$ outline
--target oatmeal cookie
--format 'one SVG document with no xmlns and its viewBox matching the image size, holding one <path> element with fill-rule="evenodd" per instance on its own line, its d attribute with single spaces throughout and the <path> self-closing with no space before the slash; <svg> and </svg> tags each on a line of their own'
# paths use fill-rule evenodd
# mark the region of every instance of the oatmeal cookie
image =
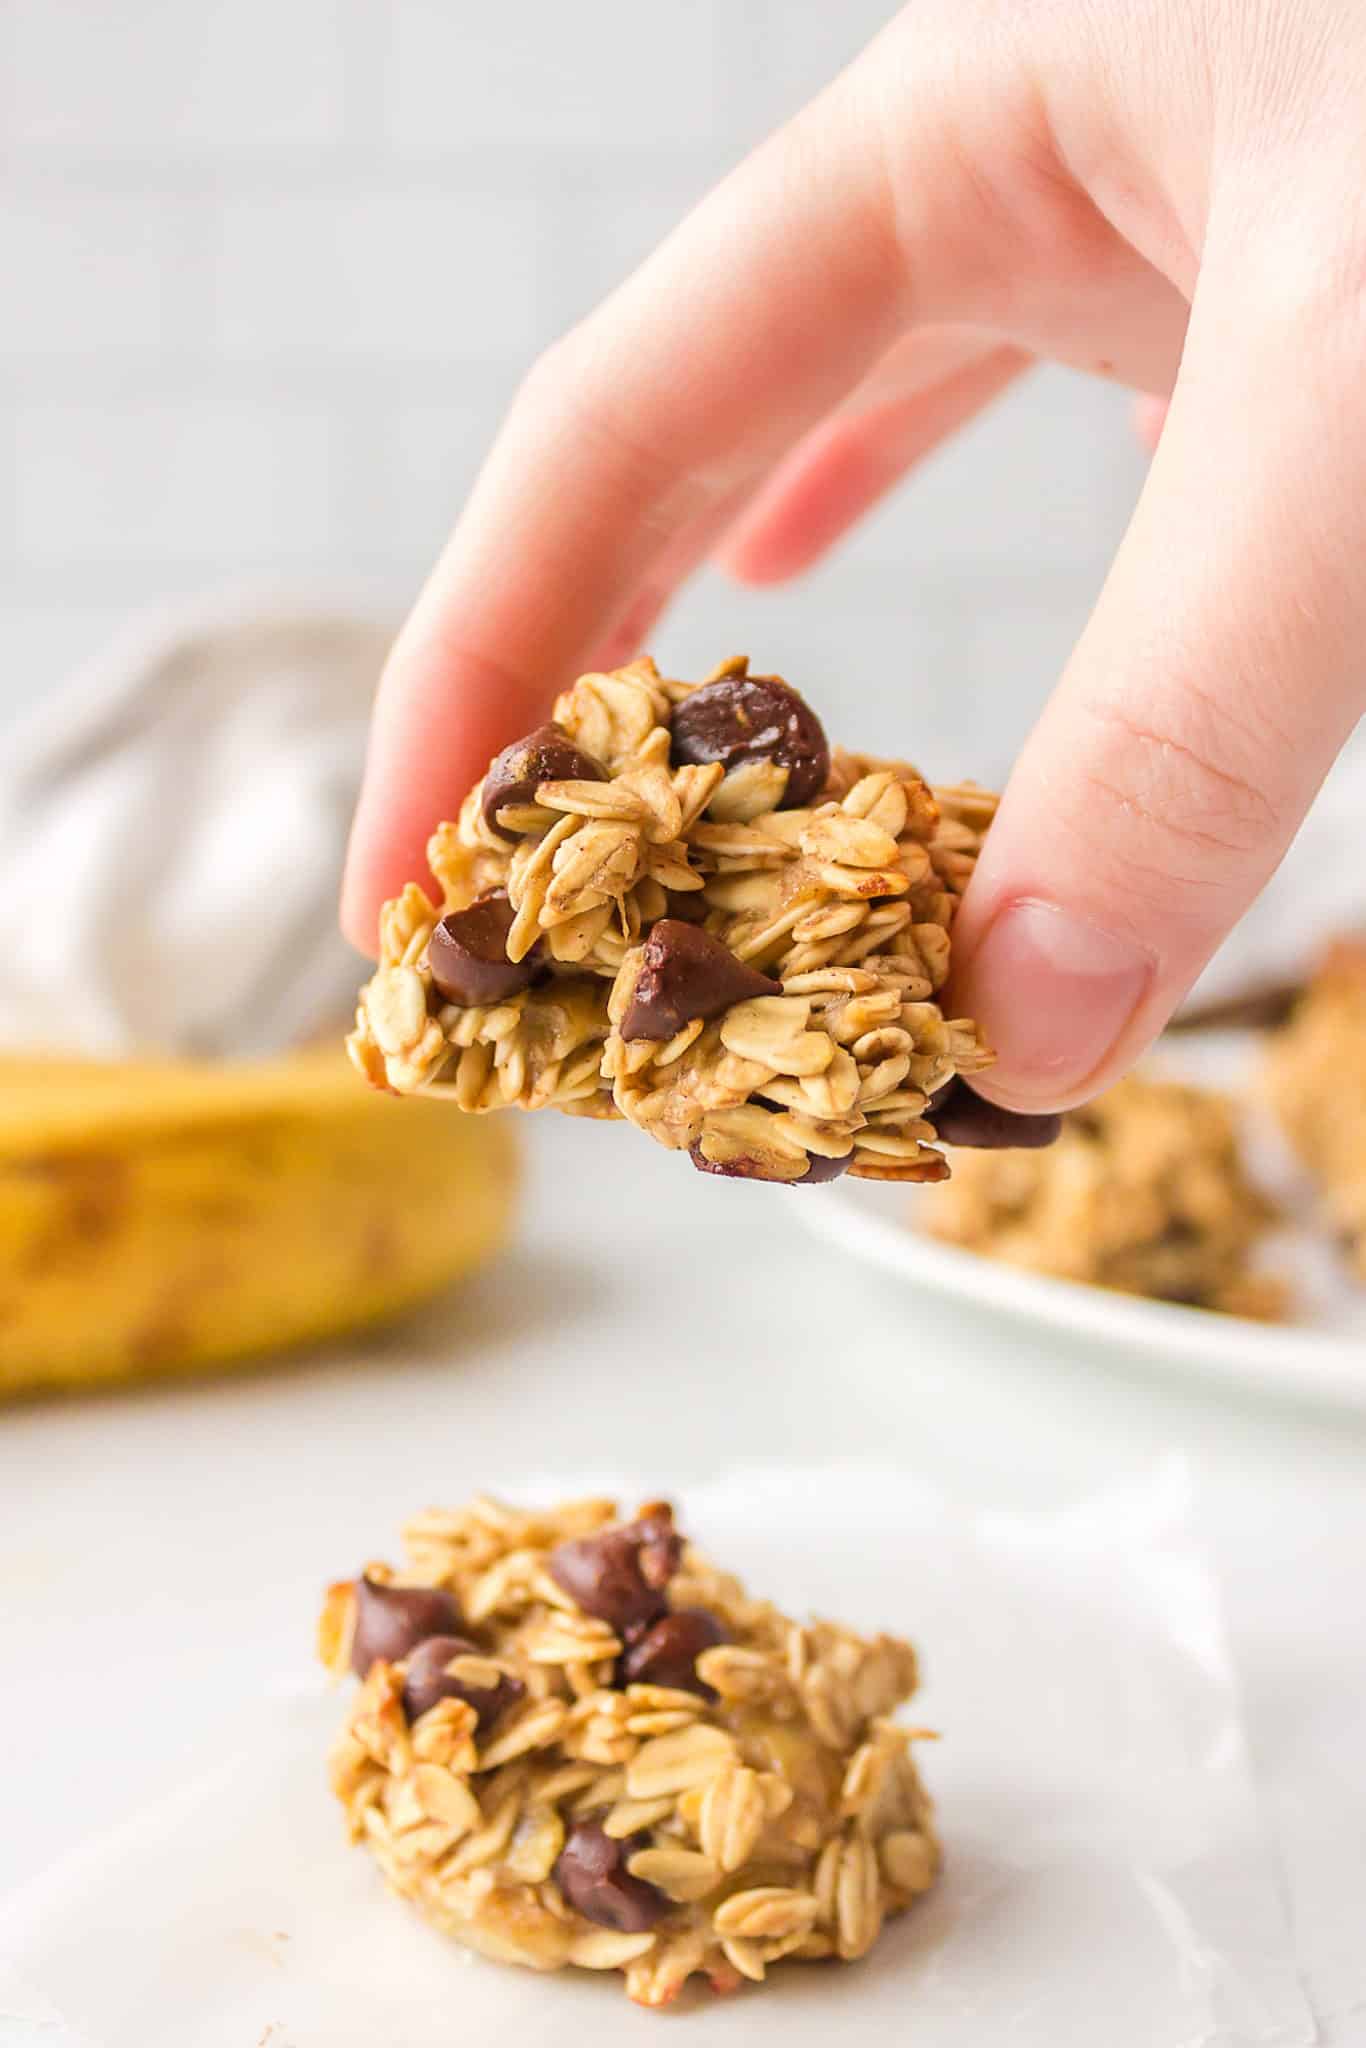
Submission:
<svg viewBox="0 0 1366 2048">
<path fill-rule="evenodd" d="M 1286 1027 L 1272 1041 L 1268 1061 L 1268 1092 L 1289 1141 L 1320 1187 L 1326 1220 L 1358 1278 L 1366 1282 L 1366 936 L 1340 940 L 1328 953 Z"/>
<path fill-rule="evenodd" d="M 747 1592 L 682 1540 L 667 1502 L 651 1501 L 626 1521 L 602 1498 L 526 1513 L 482 1497 L 463 1510 L 425 1512 L 404 1531 L 410 1562 L 400 1573 L 378 1564 L 329 1591 L 319 1630 L 324 1663 L 362 1679 L 330 1758 L 331 1779 L 353 1838 L 369 1847 L 390 1885 L 439 1928 L 494 1959 L 548 1972 L 568 1965 L 623 1972 L 628 1995 L 646 2007 L 666 2006 L 694 1973 L 729 1991 L 785 1957 L 858 1959 L 874 1944 L 885 1917 L 905 1909 L 933 1883 L 940 1855 L 928 1799 L 910 1754 L 914 1732 L 890 1718 L 918 1683 L 913 1648 L 890 1635 L 865 1638 L 826 1620 L 801 1625 Z"/>
<path fill-rule="evenodd" d="M 1013 1265 L 1146 1297 L 1269 1319 L 1285 1313 L 1285 1290 L 1280 1280 L 1252 1269 L 1253 1254 L 1275 1218 L 1274 1207 L 1244 1171 L 1230 1107 L 1219 1095 L 1167 1080 L 1130 1076 L 1094 1101 L 1064 1117 L 1061 1137 L 1052 1150 L 955 1157 L 953 1177 L 924 1224 L 932 1235 Z"/>
<path fill-rule="evenodd" d="M 799 1185 L 853 1175 L 900 1182 L 943 1179 L 930 1099 L 993 1057 L 972 1022 L 946 1016 L 938 999 L 948 974 L 951 922 L 997 800 L 973 785 L 931 789 L 911 766 L 830 749 L 817 717 L 792 688 L 734 658 L 699 686 L 662 678 L 650 660 L 582 678 L 556 704 L 554 721 L 505 749 L 427 851 L 440 902 L 413 883 L 382 912 L 380 966 L 362 993 L 349 1053 L 369 1081 L 400 1093 L 444 1094 L 465 1111 L 551 1107 L 591 1117 L 623 1117 L 706 1172 Z"/>
</svg>

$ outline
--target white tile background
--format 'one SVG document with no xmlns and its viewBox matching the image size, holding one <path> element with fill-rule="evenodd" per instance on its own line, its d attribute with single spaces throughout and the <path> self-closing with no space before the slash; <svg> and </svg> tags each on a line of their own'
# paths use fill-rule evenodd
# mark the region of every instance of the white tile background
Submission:
<svg viewBox="0 0 1366 2048">
<path fill-rule="evenodd" d="M 535 351 L 589 306 L 748 145 L 822 83 L 890 11 L 876 0 L 329 0 L 0 0 L 0 449 L 0 717 L 46 691 L 129 610 L 166 595 L 260 579 L 401 609 L 449 524 L 508 395 Z M 1092 599 L 1142 473 L 1120 395 L 1059 372 L 1039 374 L 930 468 L 802 590 L 749 596 L 705 577 L 661 638 L 664 654 L 687 671 L 741 645 L 810 686 L 854 735 L 917 750 L 931 769 L 994 772 L 1007 761 Z"/>
</svg>

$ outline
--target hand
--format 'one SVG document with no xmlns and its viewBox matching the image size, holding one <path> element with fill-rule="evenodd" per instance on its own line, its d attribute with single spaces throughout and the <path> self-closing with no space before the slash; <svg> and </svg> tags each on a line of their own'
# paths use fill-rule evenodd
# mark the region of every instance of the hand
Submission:
<svg viewBox="0 0 1366 2048">
<path fill-rule="evenodd" d="M 1366 702 L 1366 420 L 1360 400 L 1366 317 L 1366 8 L 1345 0 L 916 0 L 828 90 L 727 179 L 621 289 L 533 369 L 384 675 L 344 896 L 347 931 L 369 946 L 380 900 L 423 871 L 423 841 L 499 745 L 542 718 L 549 695 L 580 671 L 630 658 L 688 571 L 713 553 L 751 582 L 786 578 L 811 563 L 924 453 L 1040 355 L 1099 371 L 1171 403 L 1146 487 L 1094 614 L 1016 768 L 957 928 L 954 1006 L 980 1018 L 1001 1056 L 981 1092 L 1022 1110 L 1066 1108 L 1115 1078 L 1159 1030 L 1212 951 L 1269 877 Z"/>
</svg>

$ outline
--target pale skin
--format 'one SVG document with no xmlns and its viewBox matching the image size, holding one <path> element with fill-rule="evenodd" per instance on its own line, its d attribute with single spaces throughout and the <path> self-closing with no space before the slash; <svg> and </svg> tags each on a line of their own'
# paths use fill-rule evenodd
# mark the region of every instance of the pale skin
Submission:
<svg viewBox="0 0 1366 2048">
<path fill-rule="evenodd" d="M 978 1017 L 1000 1053 L 980 1092 L 1019 1110 L 1068 1108 L 1118 1077 L 1158 1032 L 1215 948 L 1270 876 L 1366 704 L 1366 14 L 1359 0 L 915 0 L 822 95 L 741 165 L 596 312 L 549 351 L 527 377 L 443 556 L 395 646 L 380 691 L 342 902 L 347 934 L 372 950 L 379 903 L 424 870 L 425 836 L 501 745 L 545 717 L 550 696 L 578 673 L 631 658 L 690 571 L 713 556 L 743 582 L 774 583 L 805 570 L 931 449 L 1042 357 L 1114 377 L 1138 391 L 1154 457 L 1140 501 L 1091 619 L 1017 763 L 955 933 L 954 1009 Z"/>
</svg>

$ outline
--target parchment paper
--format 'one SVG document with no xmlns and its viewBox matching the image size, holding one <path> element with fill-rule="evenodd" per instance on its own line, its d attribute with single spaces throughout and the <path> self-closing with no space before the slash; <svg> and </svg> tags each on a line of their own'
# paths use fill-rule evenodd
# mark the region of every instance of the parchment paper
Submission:
<svg viewBox="0 0 1366 2048">
<path fill-rule="evenodd" d="M 907 1631 L 923 1649 L 927 1683 L 912 1712 L 944 1737 L 919 1753 L 938 1805 L 948 1862 L 937 1891 L 888 1931 L 865 1964 L 778 1969 L 765 1987 L 663 2018 L 632 2008 L 616 1980 L 569 1973 L 544 1978 L 478 1961 L 424 1928 L 385 1890 L 364 1852 L 348 1847 L 324 1782 L 323 1753 L 341 1710 L 338 1697 L 304 1682 L 268 1700 L 210 1771 L 61 1865 L 0 1908 L 0 2041 L 8 2048 L 446 2048 L 480 2040 L 520 2048 L 592 2038 L 597 2048 L 671 2040 L 794 2047 L 914 2042 L 916 2048 L 1289 2048 L 1315 2039 L 1258 1818 L 1214 1592 L 1189 1530 L 1190 1483 L 1175 1462 L 1119 1491 L 1055 1516 L 967 1515 L 884 1467 L 738 1472 L 683 1497 L 684 1526 L 719 1558 L 785 1604 Z M 520 1494 L 576 1491 L 604 1476 L 575 1474 Z"/>
</svg>

